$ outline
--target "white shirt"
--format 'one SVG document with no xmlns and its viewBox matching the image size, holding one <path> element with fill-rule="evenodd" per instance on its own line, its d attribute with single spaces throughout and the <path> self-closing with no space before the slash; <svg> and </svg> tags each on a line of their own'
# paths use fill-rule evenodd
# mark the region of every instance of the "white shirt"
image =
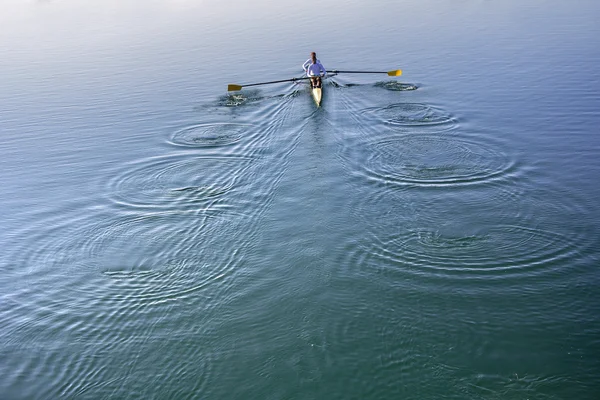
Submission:
<svg viewBox="0 0 600 400">
<path fill-rule="evenodd" d="M 310 58 L 303 64 L 302 68 L 306 71 L 307 76 L 318 76 L 320 75 L 325 76 L 327 72 L 319 60 L 314 64 L 312 63 L 312 59 Z"/>
</svg>

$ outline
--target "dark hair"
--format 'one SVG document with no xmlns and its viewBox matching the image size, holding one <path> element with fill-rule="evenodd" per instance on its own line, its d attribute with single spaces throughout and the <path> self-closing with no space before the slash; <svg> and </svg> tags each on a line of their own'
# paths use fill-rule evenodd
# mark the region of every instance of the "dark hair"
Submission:
<svg viewBox="0 0 600 400">
<path fill-rule="evenodd" d="M 315 52 L 311 52 L 311 60 L 312 58 L 313 62 L 316 62 L 317 59 L 316 54 Z"/>
</svg>

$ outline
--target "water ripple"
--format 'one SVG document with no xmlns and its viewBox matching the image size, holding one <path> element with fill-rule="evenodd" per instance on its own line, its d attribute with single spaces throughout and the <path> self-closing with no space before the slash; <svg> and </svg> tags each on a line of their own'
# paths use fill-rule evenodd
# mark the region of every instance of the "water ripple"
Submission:
<svg viewBox="0 0 600 400">
<path fill-rule="evenodd" d="M 417 86 L 413 84 L 403 83 L 396 81 L 382 81 L 374 84 L 375 87 L 377 87 L 392 91 L 410 91 L 417 90 Z"/>
<path fill-rule="evenodd" d="M 416 103 L 397 103 L 382 107 L 367 108 L 363 112 L 368 114 L 372 114 L 382 119 L 389 124 L 404 126 L 423 126 L 440 125 L 454 123 L 455 119 L 449 114 L 442 110 L 426 104 Z"/>
<path fill-rule="evenodd" d="M 229 93 L 220 97 L 218 101 L 218 105 L 224 107 L 238 107 L 243 106 L 254 105 L 258 103 L 264 99 L 260 91 L 255 89 L 256 90 L 245 90 L 242 92 Z"/>
<path fill-rule="evenodd" d="M 245 124 L 223 123 L 210 123 L 206 124 L 199 124 L 186 127 L 175 132 L 170 139 L 170 143 L 177 146 L 190 147 L 218 147 L 231 145 L 240 141 L 244 136 L 247 131 L 252 125 Z"/>
<path fill-rule="evenodd" d="M 567 261 L 576 258 L 583 240 L 574 236 L 568 236 L 552 231 L 515 225 L 500 225 L 477 234 L 452 236 L 433 229 L 410 229 L 399 234 L 381 237 L 374 236 L 367 244 L 349 252 L 344 262 L 348 265 L 375 265 L 379 273 L 386 275 L 399 273 L 426 279 L 439 278 L 445 281 L 449 279 L 484 280 L 488 282 L 506 279 L 520 279 L 549 274 L 560 274 Z"/>
<path fill-rule="evenodd" d="M 462 137 L 415 133 L 411 135 L 390 135 L 363 143 L 356 142 L 347 146 L 342 156 L 363 179 L 387 185 L 438 186 L 449 186 L 468 185 L 486 182 L 503 177 L 510 173 L 514 172 L 515 164 L 505 153 L 481 141 L 476 141 Z"/>
<path fill-rule="evenodd" d="M 16 371 L 6 378 L 9 385 L 38 387 L 28 377 L 45 378 L 45 382 L 55 382 L 48 397 L 55 398 L 84 393 L 91 389 L 102 392 L 106 383 L 127 385 L 128 389 L 141 379 L 126 372 L 125 376 L 115 375 L 115 371 L 102 361 L 110 354 L 122 354 L 125 359 L 156 358 L 152 364 L 161 362 L 155 354 L 161 354 L 165 347 L 181 348 L 182 342 L 171 334 L 178 329 L 188 332 L 203 325 L 202 321 L 209 319 L 221 302 L 227 301 L 235 282 L 244 273 L 241 267 L 249 235 L 230 223 L 215 227 L 222 235 L 207 234 L 211 227 L 193 215 L 182 218 L 181 214 L 116 214 L 102 209 L 85 209 L 49 216 L 35 226 L 28 226 L 16 233 L 10 257 L 14 265 L 22 267 L 6 270 L 8 277 L 15 282 L 0 304 L 0 322 L 2 326 L 2 345 L 14 357 L 27 353 L 22 362 L 12 363 Z M 194 358 L 194 364 L 172 360 L 167 374 L 182 372 L 183 366 L 197 378 L 210 374 L 211 366 L 204 347 L 192 343 L 187 354 L 203 356 Z M 223 235 L 237 242 L 233 249 Z M 190 379 L 190 386 L 199 386 L 195 379 Z"/>
<path fill-rule="evenodd" d="M 138 208 L 149 208 L 155 210 L 176 210 L 180 211 L 192 209 L 206 212 L 223 210 L 232 207 L 224 196 L 242 184 L 239 179 L 254 161 L 253 157 L 222 155 L 192 156 L 188 155 L 169 155 L 140 160 L 127 164 L 124 170 L 115 174 L 108 182 L 107 192 L 114 203 L 123 206 Z"/>
</svg>

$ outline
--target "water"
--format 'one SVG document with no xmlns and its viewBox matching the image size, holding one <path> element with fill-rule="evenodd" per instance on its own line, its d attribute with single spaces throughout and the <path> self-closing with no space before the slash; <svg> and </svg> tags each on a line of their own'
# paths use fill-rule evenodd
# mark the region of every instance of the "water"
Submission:
<svg viewBox="0 0 600 400">
<path fill-rule="evenodd" d="M 316 10 L 299 1 L 272 2 L 111 1 L 84 5 L 72 0 L 27 2 L 4 0 L 0 17 L 0 185 L 0 248 L 0 399 L 102 398 L 236 398 L 595 399 L 600 391 L 600 332 L 598 188 L 600 142 L 596 134 L 600 116 L 599 27 L 600 7 L 594 1 L 466 2 L 323 1 Z M 288 83 L 225 92 L 228 83 L 244 84 L 295 77 L 311 50 L 331 69 L 404 70 L 403 77 L 341 74 L 325 81 L 323 106 L 317 110 L 304 84 Z"/>
</svg>

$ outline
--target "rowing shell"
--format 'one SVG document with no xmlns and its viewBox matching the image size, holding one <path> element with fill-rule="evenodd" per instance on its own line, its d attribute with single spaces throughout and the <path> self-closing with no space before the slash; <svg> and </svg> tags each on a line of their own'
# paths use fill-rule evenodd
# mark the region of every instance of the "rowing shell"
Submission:
<svg viewBox="0 0 600 400">
<path fill-rule="evenodd" d="M 309 83 L 312 96 L 317 106 L 318 107 L 319 107 L 322 99 L 322 92 L 323 80 L 321 77 L 321 87 L 313 87 L 312 84 L 312 80 L 309 80 Z"/>
<path fill-rule="evenodd" d="M 311 88 L 311 90 L 312 96 L 317 106 L 321 106 L 320 105 L 322 98 L 322 88 Z"/>
</svg>

